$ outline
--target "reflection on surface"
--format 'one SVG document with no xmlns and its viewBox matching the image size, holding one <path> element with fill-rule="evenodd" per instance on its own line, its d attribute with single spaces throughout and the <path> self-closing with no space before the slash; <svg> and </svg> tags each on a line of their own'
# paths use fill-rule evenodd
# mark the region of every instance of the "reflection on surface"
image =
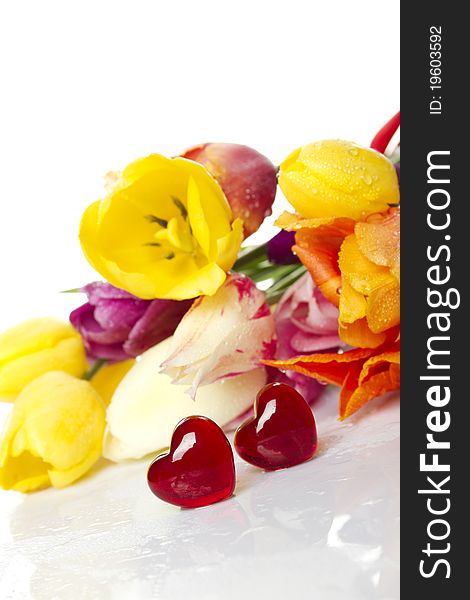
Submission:
<svg viewBox="0 0 470 600">
<path fill-rule="evenodd" d="M 321 447 L 317 457 L 305 464 L 269 474 L 247 464 L 237 463 L 238 484 L 235 497 L 227 501 L 197 510 L 181 510 L 155 499 L 147 488 L 145 477 L 147 461 L 111 466 L 65 490 L 49 490 L 27 497 L 13 496 L 7 541 L 0 563 L 3 574 L 0 586 L 0 598 L 11 594 L 16 581 L 22 581 L 24 598 L 28 591 L 34 599 L 118 598 L 210 599 L 247 597 L 262 584 L 265 596 L 274 599 L 298 593 L 296 598 L 315 597 L 327 600 L 373 600 L 398 598 L 398 406 L 390 401 L 379 410 L 380 403 L 352 423 L 341 424 L 336 419 L 336 403 L 320 406 L 317 414 Z"/>
</svg>

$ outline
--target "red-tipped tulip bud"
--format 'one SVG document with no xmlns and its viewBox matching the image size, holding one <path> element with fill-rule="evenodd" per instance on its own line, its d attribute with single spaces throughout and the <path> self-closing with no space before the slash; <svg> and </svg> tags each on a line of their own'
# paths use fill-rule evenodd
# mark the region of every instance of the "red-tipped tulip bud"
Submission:
<svg viewBox="0 0 470 600">
<path fill-rule="evenodd" d="M 257 231 L 264 219 L 272 213 L 271 208 L 276 194 L 277 182 L 276 168 L 268 158 L 251 148 L 243 145 L 223 143 L 206 143 L 191 148 L 185 151 L 182 156 L 202 164 L 216 180 L 223 190 L 235 217 L 241 218 L 244 223 L 244 233 L 246 237 Z"/>
</svg>

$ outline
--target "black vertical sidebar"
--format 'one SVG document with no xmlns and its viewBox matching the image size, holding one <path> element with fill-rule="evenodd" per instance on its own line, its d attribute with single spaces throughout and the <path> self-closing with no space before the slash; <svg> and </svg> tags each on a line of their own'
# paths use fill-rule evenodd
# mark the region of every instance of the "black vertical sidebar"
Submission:
<svg viewBox="0 0 470 600">
<path fill-rule="evenodd" d="M 401 597 L 406 600 L 416 598 L 453 600 L 468 596 L 467 538 L 470 534 L 467 512 L 470 505 L 467 489 L 470 469 L 470 393 L 467 382 L 470 378 L 470 325 L 466 316 L 470 308 L 467 282 L 470 275 L 470 133 L 468 114 L 470 103 L 466 96 L 470 58 L 468 26 L 460 3 L 429 0 L 424 4 L 401 3 L 401 108 L 402 284 L 401 288 L 402 358 L 401 420 L 402 426 L 401 463 Z"/>
</svg>

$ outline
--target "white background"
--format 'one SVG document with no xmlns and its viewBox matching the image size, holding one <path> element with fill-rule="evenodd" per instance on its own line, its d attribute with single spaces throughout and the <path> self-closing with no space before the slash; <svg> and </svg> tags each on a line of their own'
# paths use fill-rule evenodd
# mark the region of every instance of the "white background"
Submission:
<svg viewBox="0 0 470 600">
<path fill-rule="evenodd" d="M 0 0 L 0 330 L 32 316 L 58 315 L 66 319 L 70 310 L 84 298 L 58 292 L 98 278 L 82 255 L 77 237 L 79 221 L 85 206 L 102 195 L 103 175 L 151 152 L 175 155 L 190 145 L 210 141 L 238 142 L 253 146 L 277 163 L 300 144 L 337 136 L 367 145 L 376 131 L 399 107 L 399 0 L 236 0 L 125 0 Z M 206 510 L 176 513 L 145 491 L 144 463 L 109 468 L 64 490 L 49 490 L 26 497 L 14 492 L 1 492 L 0 541 L 7 546 L 0 553 L 0 597 L 50 599 L 52 589 L 62 599 L 75 599 L 78 588 L 90 597 L 134 598 L 145 597 L 186 598 L 189 580 L 194 598 L 218 597 L 222 580 L 226 597 L 246 597 L 262 583 L 269 597 L 316 595 L 326 600 L 398 598 L 398 407 L 395 402 L 382 411 L 376 402 L 348 423 L 337 424 L 335 402 L 326 402 L 318 410 L 322 444 L 319 459 L 269 477 L 240 464 L 237 497 Z M 2 405 L 0 419 L 11 406 Z"/>
<path fill-rule="evenodd" d="M 125 1 L 1 0 L 0 5 L 0 153 L 1 184 L 0 247 L 1 298 L 0 330 L 28 317 L 54 314 L 67 318 L 69 310 L 83 298 L 56 293 L 98 278 L 82 255 L 76 235 L 84 207 L 102 195 L 103 175 L 153 151 L 173 155 L 192 145 L 208 141 L 238 142 L 253 146 L 277 164 L 296 146 L 323 138 L 340 137 L 367 144 L 376 131 L 399 107 L 399 2 L 370 0 L 319 1 L 309 0 L 167 1 L 129 0 Z"/>
</svg>

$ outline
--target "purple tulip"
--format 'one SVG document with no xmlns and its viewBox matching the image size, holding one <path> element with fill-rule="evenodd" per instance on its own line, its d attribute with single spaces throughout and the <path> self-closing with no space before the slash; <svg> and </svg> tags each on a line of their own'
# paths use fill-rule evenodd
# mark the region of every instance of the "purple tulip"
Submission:
<svg viewBox="0 0 470 600">
<path fill-rule="evenodd" d="M 267 242 L 267 256 L 271 262 L 279 264 L 294 264 L 300 262 L 297 256 L 293 254 L 292 247 L 295 243 L 295 232 L 291 232 L 282 230 L 280 232 Z"/>
<path fill-rule="evenodd" d="M 192 304 L 192 300 L 179 301 L 158 299 L 152 300 L 140 299 L 125 291 L 103 282 L 96 282 L 84 286 L 80 291 L 87 294 L 88 302 L 73 311 L 70 315 L 70 320 L 73 326 L 82 336 L 88 356 L 91 360 L 102 359 L 115 362 L 135 357 L 154 345 L 173 334 L 180 321 Z"/>
</svg>

